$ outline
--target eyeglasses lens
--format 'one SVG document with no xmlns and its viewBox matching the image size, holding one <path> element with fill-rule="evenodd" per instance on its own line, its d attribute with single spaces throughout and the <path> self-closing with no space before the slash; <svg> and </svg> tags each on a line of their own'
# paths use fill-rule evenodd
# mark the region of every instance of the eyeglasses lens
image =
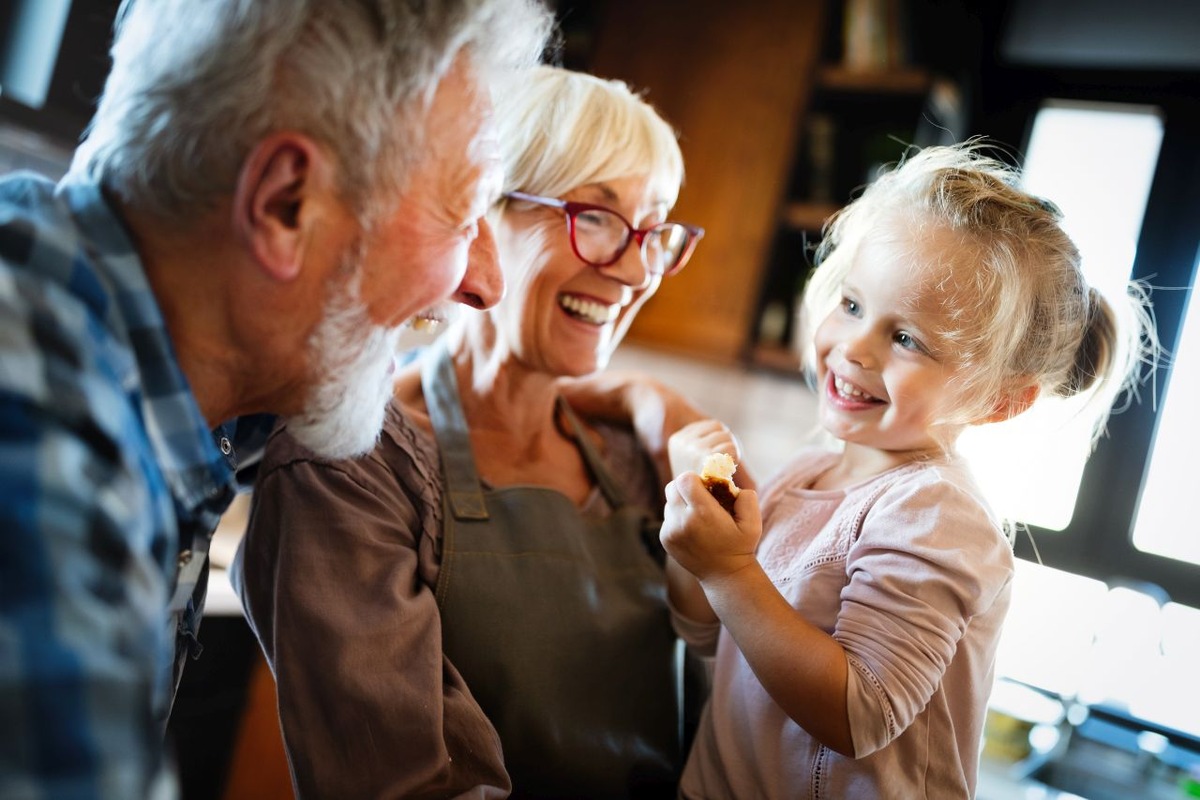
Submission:
<svg viewBox="0 0 1200 800">
<path fill-rule="evenodd" d="M 590 209 L 577 213 L 574 227 L 575 243 L 580 255 L 586 260 L 595 264 L 606 264 L 614 262 L 623 253 L 631 238 L 631 231 L 622 218 L 615 213 L 600 209 Z M 673 223 L 663 223 L 648 230 L 643 239 L 641 249 L 645 265 L 651 272 L 660 273 L 668 271 L 674 267 L 687 245 L 689 236 L 687 229 L 681 225 Z"/>
<path fill-rule="evenodd" d="M 581 255 L 585 260 L 601 264 L 611 262 L 626 246 L 630 237 L 629 229 L 621 217 L 611 212 L 599 209 L 588 209 L 577 214 L 575 221 L 575 233 L 576 245 Z"/>
<path fill-rule="evenodd" d="M 643 240 L 642 247 L 644 261 L 653 272 L 662 273 L 668 272 L 675 267 L 687 246 L 690 235 L 684 226 L 674 223 L 663 223 L 650 230 Z"/>
</svg>

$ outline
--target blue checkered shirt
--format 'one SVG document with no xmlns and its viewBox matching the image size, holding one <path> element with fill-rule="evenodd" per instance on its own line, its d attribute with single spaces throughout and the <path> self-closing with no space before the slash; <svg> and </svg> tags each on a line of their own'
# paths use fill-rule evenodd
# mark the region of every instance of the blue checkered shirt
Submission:
<svg viewBox="0 0 1200 800">
<path fill-rule="evenodd" d="M 184 654 L 193 650 L 202 607 L 209 537 L 235 493 L 232 446 L 208 427 L 180 369 L 157 304 L 132 243 L 96 185 L 68 178 L 58 185 L 25 173 L 0 179 L 0 798 L 142 798 L 175 795 L 175 778 L 164 755 L 163 730 Z"/>
</svg>

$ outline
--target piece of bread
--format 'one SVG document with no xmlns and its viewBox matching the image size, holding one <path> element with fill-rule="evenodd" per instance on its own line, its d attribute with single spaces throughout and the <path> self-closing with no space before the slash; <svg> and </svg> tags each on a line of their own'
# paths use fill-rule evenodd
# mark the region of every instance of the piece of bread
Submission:
<svg viewBox="0 0 1200 800">
<path fill-rule="evenodd" d="M 737 467 L 736 463 L 730 455 L 723 453 L 712 453 L 705 458 L 700 474 L 703 483 L 710 493 L 715 497 L 725 510 L 732 514 L 736 498 L 740 490 L 732 481 L 732 477 Z"/>
</svg>

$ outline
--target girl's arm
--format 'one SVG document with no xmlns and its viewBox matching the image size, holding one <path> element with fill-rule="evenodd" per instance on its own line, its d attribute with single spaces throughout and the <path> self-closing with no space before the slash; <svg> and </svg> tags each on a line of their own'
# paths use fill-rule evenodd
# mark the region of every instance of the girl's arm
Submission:
<svg viewBox="0 0 1200 800">
<path fill-rule="evenodd" d="M 842 754 L 854 754 L 847 705 L 848 662 L 842 646 L 831 636 L 807 622 L 775 588 L 754 555 L 762 529 L 756 492 L 744 490 L 738 497 L 733 518 L 710 496 L 696 474 L 683 473 L 667 487 L 667 505 L 660 539 L 678 566 L 693 575 L 707 602 L 733 638 L 763 687 L 788 716 L 824 745 Z"/>
</svg>

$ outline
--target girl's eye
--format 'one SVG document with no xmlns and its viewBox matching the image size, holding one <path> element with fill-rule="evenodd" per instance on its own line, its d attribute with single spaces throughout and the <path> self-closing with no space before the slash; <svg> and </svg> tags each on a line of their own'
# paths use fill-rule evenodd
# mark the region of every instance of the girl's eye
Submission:
<svg viewBox="0 0 1200 800">
<path fill-rule="evenodd" d="M 902 331 L 895 334 L 895 340 L 902 348 L 925 353 L 925 349 L 920 342 L 907 332 Z"/>
<path fill-rule="evenodd" d="M 845 312 L 851 315 L 857 316 L 860 310 L 860 306 L 856 301 L 849 298 L 843 297 L 842 302 L 842 307 Z"/>
</svg>

